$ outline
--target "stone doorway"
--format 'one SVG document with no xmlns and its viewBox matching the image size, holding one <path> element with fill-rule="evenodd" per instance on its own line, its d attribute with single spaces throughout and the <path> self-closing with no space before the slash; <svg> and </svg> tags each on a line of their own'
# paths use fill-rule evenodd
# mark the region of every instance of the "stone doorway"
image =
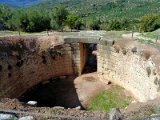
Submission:
<svg viewBox="0 0 160 120">
<path fill-rule="evenodd" d="M 80 63 L 81 67 L 81 74 L 95 72 L 97 71 L 97 58 L 96 54 L 97 48 L 97 44 L 91 43 L 80 43 L 80 57 L 81 65 Z"/>
</svg>

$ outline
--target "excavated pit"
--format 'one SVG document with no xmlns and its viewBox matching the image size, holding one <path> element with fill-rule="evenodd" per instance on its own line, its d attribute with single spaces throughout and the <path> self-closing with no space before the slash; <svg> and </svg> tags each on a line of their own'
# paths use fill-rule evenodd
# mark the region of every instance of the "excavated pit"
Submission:
<svg viewBox="0 0 160 120">
<path fill-rule="evenodd" d="M 99 90 L 110 83 L 116 84 L 132 92 L 137 101 L 145 102 L 159 97 L 160 93 L 160 77 L 159 50 L 143 44 L 139 44 L 138 42 L 130 40 L 123 40 L 115 42 L 111 40 L 97 39 L 93 40 L 93 38 L 86 37 L 86 38 L 72 37 L 63 39 L 58 36 L 46 36 L 30 37 L 8 37 L 0 38 L 0 98 L 19 98 L 19 100 L 26 103 L 29 101 L 38 101 L 37 107 L 50 107 L 59 106 L 67 108 L 74 108 L 78 106 L 86 107 L 90 98 Z M 90 76 L 84 76 L 81 74 L 97 71 L 94 79 Z M 76 77 L 81 75 L 83 76 L 77 79 Z M 97 43 L 97 49 L 95 44 L 91 43 Z M 96 65 L 98 60 L 98 66 Z M 17 107 L 13 107 L 14 110 Z"/>
<path fill-rule="evenodd" d="M 82 110 L 83 109 L 87 106 L 82 106 L 80 99 L 79 101 L 79 96 L 81 96 L 81 94 L 80 92 L 78 97 L 77 93 L 77 89 L 75 88 L 75 84 L 74 82 L 77 77 L 76 75 L 65 75 L 67 76 L 62 76 L 54 78 L 50 78 L 49 80 L 41 82 L 31 88 L 21 95 L 18 99 L 22 102 L 26 103 L 29 101 L 37 101 L 37 107 L 51 107 L 60 106 L 66 108 L 74 108 L 80 106 Z M 84 44 L 82 45 L 86 47 L 85 52 L 84 50 L 86 57 L 85 55 L 84 67 L 82 71 L 83 75 L 85 73 L 89 73 L 96 72 L 97 70 L 97 62 L 96 55 L 92 52 L 97 50 L 97 45 L 95 44 Z M 93 95 L 89 95 L 87 96 L 91 96 Z M 82 101 L 86 101 L 88 100 L 84 100 Z M 82 57 L 84 57 L 83 55 Z"/>
<path fill-rule="evenodd" d="M 49 107 L 60 106 L 66 108 L 74 108 L 78 106 L 82 106 L 80 102 L 77 94 L 76 91 L 74 83 L 74 80 L 76 76 L 60 76 L 62 77 L 55 78 L 51 78 L 50 80 L 42 82 L 35 86 L 30 89 L 26 92 L 20 97 L 19 96 L 19 100 L 26 103 L 29 101 L 37 101 L 37 107 Z"/>
</svg>

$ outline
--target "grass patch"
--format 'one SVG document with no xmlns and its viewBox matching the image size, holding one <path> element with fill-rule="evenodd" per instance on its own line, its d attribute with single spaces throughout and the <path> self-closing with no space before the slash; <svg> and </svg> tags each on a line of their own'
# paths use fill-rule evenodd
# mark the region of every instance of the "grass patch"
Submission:
<svg viewBox="0 0 160 120">
<path fill-rule="evenodd" d="M 92 111 L 104 111 L 108 112 L 111 108 L 124 108 L 129 105 L 129 102 L 130 104 L 132 98 L 130 96 L 126 96 L 124 92 L 124 89 L 120 87 L 116 86 L 114 86 L 109 89 L 101 92 L 97 95 L 91 100 L 89 105 L 87 109 L 87 110 Z"/>
<path fill-rule="evenodd" d="M 152 32 L 147 32 L 141 35 L 144 37 L 147 37 L 153 39 L 157 39 L 157 37 L 159 41 L 160 37 L 160 29 L 157 30 Z"/>
</svg>

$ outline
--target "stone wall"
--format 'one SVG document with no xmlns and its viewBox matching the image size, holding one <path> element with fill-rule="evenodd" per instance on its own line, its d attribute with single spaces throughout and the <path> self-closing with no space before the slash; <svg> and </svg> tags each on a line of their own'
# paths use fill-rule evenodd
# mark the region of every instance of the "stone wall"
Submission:
<svg viewBox="0 0 160 120">
<path fill-rule="evenodd" d="M 100 79 L 107 84 L 110 81 L 123 87 L 132 92 L 132 93 L 138 100 L 143 102 L 149 100 L 153 99 L 159 96 L 160 96 L 160 88 L 159 83 L 160 85 L 159 79 L 160 77 L 158 72 L 159 70 L 159 62 L 155 59 L 156 57 L 158 61 L 159 55 L 158 56 L 159 51 L 151 47 L 134 42 L 122 41 L 112 46 L 107 46 L 99 44 L 98 47 L 98 53 L 97 57 L 98 61 L 98 71 Z"/>
<path fill-rule="evenodd" d="M 64 44 L 63 40 L 62 38 L 58 36 L 50 37 L 46 37 L 40 36 L 42 37 L 8 37 L 0 38 L 0 96 L 3 96 L 13 98 L 18 97 L 28 89 L 40 82 L 44 80 L 47 80 L 53 77 L 56 77 L 65 75 L 69 75 L 73 74 L 78 73 L 80 60 L 79 44 L 78 43 L 72 44 Z"/>
<path fill-rule="evenodd" d="M 72 64 L 75 76 L 76 75 L 80 75 L 81 74 L 81 70 L 80 59 L 80 44 L 78 43 L 66 43 L 69 44 L 71 47 L 71 53 L 72 59 L 71 57 L 72 61 Z"/>
<path fill-rule="evenodd" d="M 80 66 L 81 64 L 80 69 L 80 73 L 81 75 L 83 71 L 86 64 L 87 58 L 88 57 L 87 54 L 87 49 L 86 44 L 82 43 L 78 43 L 80 44 Z"/>
<path fill-rule="evenodd" d="M 59 36 L 42 36 L 26 37 L 6 37 L 0 38 L 0 97 L 4 96 L 13 98 L 14 97 L 18 97 L 22 94 L 28 89 L 42 81 L 48 79 L 65 75 L 70 75 L 72 74 L 81 75 L 82 71 L 84 67 L 87 56 L 86 55 L 86 49 L 83 43 L 91 43 L 92 38 L 70 38 L 68 37 L 63 39 Z M 108 83 L 110 81 L 123 87 L 132 92 L 135 97 L 140 101 L 146 101 L 160 96 L 160 58 L 159 51 L 155 48 L 129 40 L 125 41 L 121 40 L 115 42 L 112 40 L 95 38 L 92 42 L 97 43 L 97 55 L 98 73 L 99 77 L 104 83 Z"/>
</svg>

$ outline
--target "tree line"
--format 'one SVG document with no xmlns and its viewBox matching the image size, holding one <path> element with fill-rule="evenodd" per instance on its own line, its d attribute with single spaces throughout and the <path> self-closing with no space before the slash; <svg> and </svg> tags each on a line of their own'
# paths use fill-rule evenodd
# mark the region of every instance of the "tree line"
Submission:
<svg viewBox="0 0 160 120">
<path fill-rule="evenodd" d="M 69 29 L 72 31 L 73 29 L 78 30 L 88 29 L 93 30 L 108 30 L 106 31 L 113 30 L 132 30 L 142 32 L 148 32 L 153 31 L 159 28 L 160 28 L 160 15 L 153 14 L 149 14 L 141 17 L 139 18 L 122 18 L 118 17 L 114 19 L 110 20 L 110 19 L 96 18 L 87 20 L 83 17 L 74 13 L 69 12 L 64 6 L 59 6 L 55 7 L 50 11 L 30 8 L 26 9 L 12 9 L 5 5 L 0 5 L 0 30 L 8 30 L 30 32 L 38 32 L 48 30 L 53 30 L 62 31 L 65 29 Z"/>
</svg>

